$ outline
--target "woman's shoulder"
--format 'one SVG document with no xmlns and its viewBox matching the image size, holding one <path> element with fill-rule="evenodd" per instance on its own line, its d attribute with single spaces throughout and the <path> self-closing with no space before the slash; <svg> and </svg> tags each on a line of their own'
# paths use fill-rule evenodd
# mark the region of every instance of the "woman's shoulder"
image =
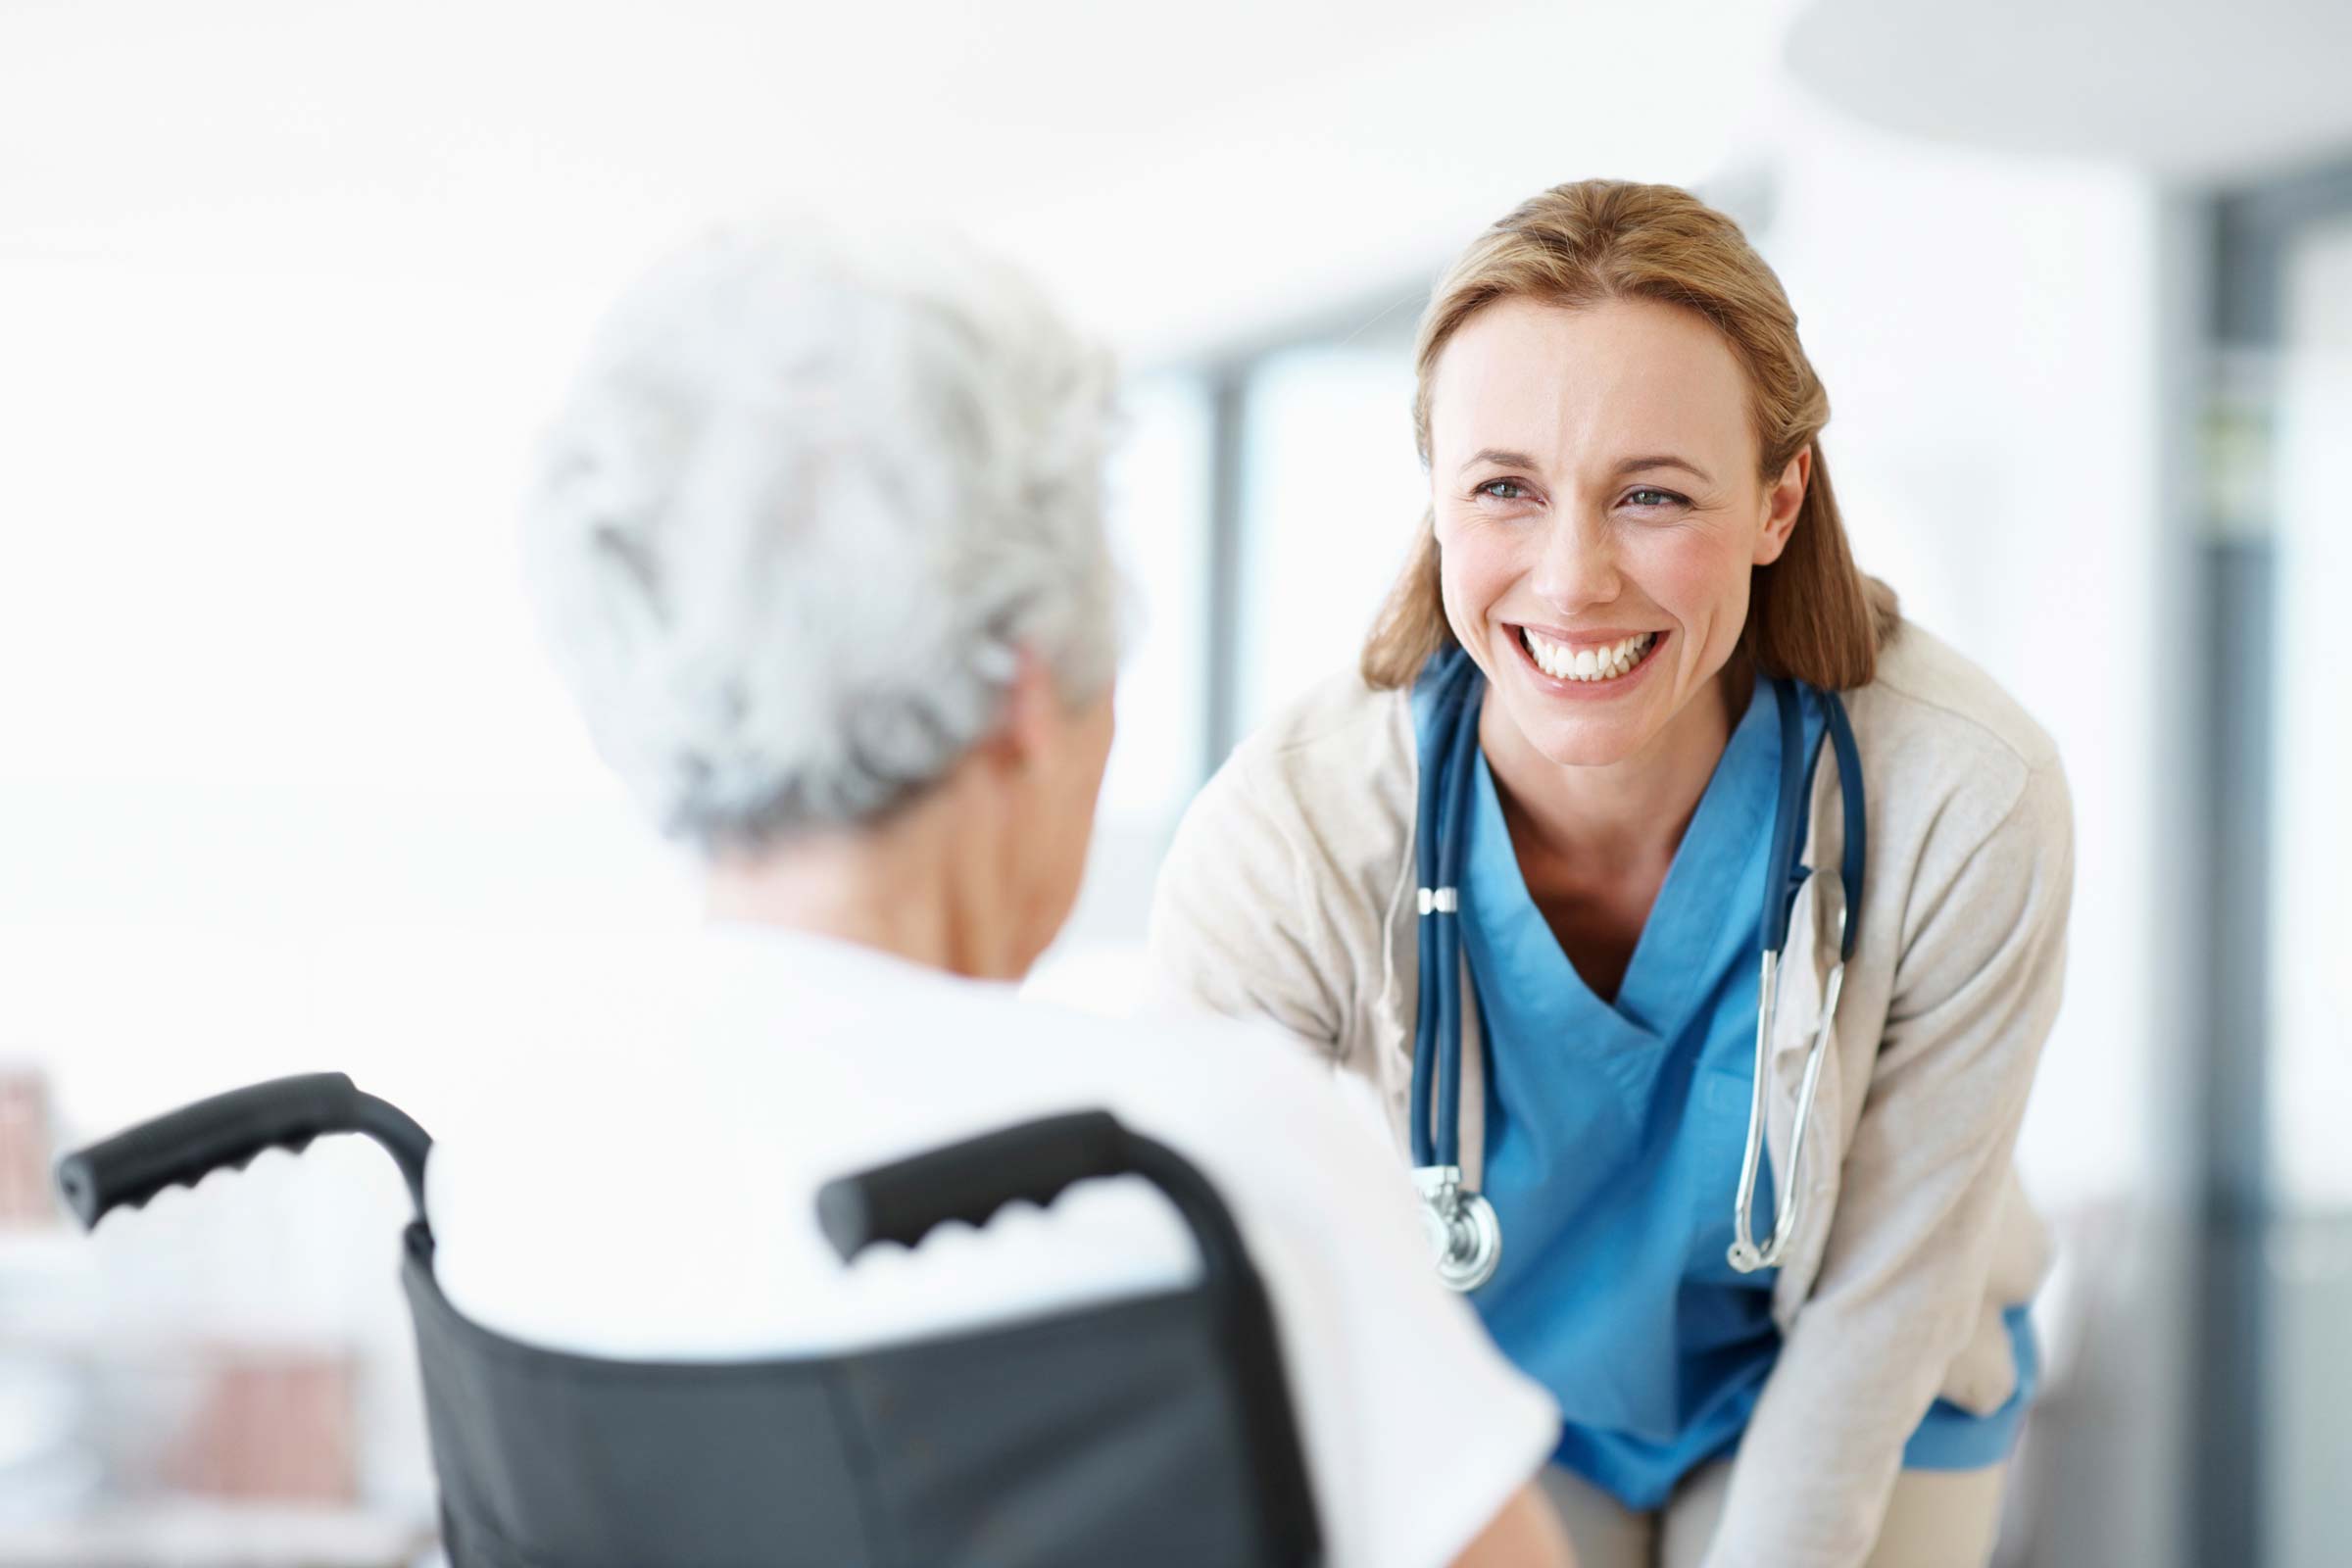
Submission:
<svg viewBox="0 0 2352 1568">
<path fill-rule="evenodd" d="M 1380 993 L 1389 960 L 1393 914 L 1408 895 L 1416 770 L 1407 693 L 1372 689 L 1351 672 L 1319 683 L 1275 712 L 1241 744 L 1189 807 L 1161 863 L 1149 939 L 1155 966 L 1177 992 L 1229 1016 L 1262 1016 L 1327 1052 L 1341 1049 L 1366 997 Z"/>
<path fill-rule="evenodd" d="M 1288 837 L 1294 832 L 1324 842 L 1391 837 L 1410 831 L 1416 769 L 1409 692 L 1373 688 L 1351 670 L 1329 675 L 1282 705 L 1241 742 L 1202 794 L 1201 806 L 1224 811 L 1245 809 L 1270 817 Z"/>
<path fill-rule="evenodd" d="M 1881 652 L 1874 681 L 1845 695 L 1874 801 L 1874 832 L 1980 842 L 2007 823 L 2014 832 L 2048 844 L 2071 836 L 2071 813 L 2058 746 L 2023 705 L 1979 665 L 1923 627 L 1906 622 Z"/>
<path fill-rule="evenodd" d="M 1879 722 L 1915 741 L 1926 741 L 2004 756 L 2026 769 L 2056 765 L 2058 755 L 2054 742 L 2019 702 L 1979 665 L 1921 626 L 1905 621 L 1880 653 L 1875 680 L 1852 698 L 1869 707 Z"/>
<path fill-rule="evenodd" d="M 1331 673 L 1277 707 L 1237 748 L 1234 756 L 1259 767 L 1322 770 L 1344 767 L 1351 757 L 1361 757 L 1363 747 L 1392 747 L 1409 756 L 1410 692 L 1373 687 L 1351 669 Z"/>
</svg>

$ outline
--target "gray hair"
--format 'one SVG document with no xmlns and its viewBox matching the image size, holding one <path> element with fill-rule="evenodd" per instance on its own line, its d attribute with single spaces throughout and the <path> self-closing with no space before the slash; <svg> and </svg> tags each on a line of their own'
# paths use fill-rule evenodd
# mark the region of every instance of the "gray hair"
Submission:
<svg viewBox="0 0 2352 1568">
<path fill-rule="evenodd" d="M 597 747 L 667 832 L 711 850 L 871 819 L 937 781 L 998 723 L 1019 649 L 1039 657 L 1073 705 L 1100 695 L 1116 669 L 1118 590 L 1102 520 L 1102 469 L 1110 420 L 1110 368 L 1011 270 L 940 235 L 884 237 L 799 225 L 718 237 L 671 259 L 626 296 L 607 320 L 547 442 L 526 505 L 526 569 L 559 666 L 582 708 Z"/>
</svg>

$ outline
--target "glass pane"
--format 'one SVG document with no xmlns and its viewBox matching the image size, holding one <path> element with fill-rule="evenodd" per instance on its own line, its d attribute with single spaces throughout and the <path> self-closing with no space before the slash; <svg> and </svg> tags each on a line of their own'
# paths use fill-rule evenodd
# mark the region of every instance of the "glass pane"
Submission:
<svg viewBox="0 0 2352 1568">
<path fill-rule="evenodd" d="M 1117 729 L 1104 778 L 1084 885 L 1072 916 L 1029 982 L 1031 994 L 1111 1014 L 1129 1009 L 1145 992 L 1142 946 L 1156 870 L 1180 814 L 1203 776 L 1206 720 L 1207 553 L 1212 421 L 1206 382 L 1199 376 L 1170 372 L 1132 381 L 1121 397 L 1127 421 L 1109 462 L 1107 514 L 1113 548 L 1123 576 L 1125 647 L 1116 700 Z"/>
<path fill-rule="evenodd" d="M 2278 592 L 2272 975 L 2275 1042 L 2271 1067 L 2276 1192 L 2289 1205 L 2352 1206 L 2352 218 L 2317 231 L 2296 249 L 2289 268 L 2284 370 L 2279 413 Z"/>
<path fill-rule="evenodd" d="M 1429 495 L 1410 433 L 1413 385 L 1409 342 L 1389 335 L 1382 340 L 1295 349 L 1268 357 L 1248 385 L 1238 721 L 1245 735 L 1277 707 L 1327 674 L 1348 666 L 1403 560 Z"/>
<path fill-rule="evenodd" d="M 1206 713 L 1206 588 L 1208 491 L 1211 473 L 1209 405 L 1205 383 L 1197 376 L 1167 373 L 1132 382 L 1122 398 L 1128 423 L 1109 466 L 1109 519 L 1114 548 L 1126 578 L 1128 639 L 1117 701 L 1119 723 L 1102 793 L 1102 815 L 1170 825 L 1201 778 Z"/>
<path fill-rule="evenodd" d="M 2268 1068 L 2275 1215 L 2268 1234 L 2271 1372 L 2264 1435 L 2267 1560 L 2283 1568 L 2342 1562 L 2341 1484 L 2352 1471 L 2352 1351 L 2343 1330 L 2352 1317 L 2352 216 L 2309 231 L 2292 249 L 2287 267 L 2278 424 L 2270 942 L 2272 1041 Z"/>
</svg>

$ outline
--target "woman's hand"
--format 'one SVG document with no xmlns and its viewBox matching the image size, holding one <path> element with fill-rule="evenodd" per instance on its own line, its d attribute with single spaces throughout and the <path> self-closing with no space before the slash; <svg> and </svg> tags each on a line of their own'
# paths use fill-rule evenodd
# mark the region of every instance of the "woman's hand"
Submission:
<svg viewBox="0 0 2352 1568">
<path fill-rule="evenodd" d="M 1555 1513 L 1533 1480 L 1514 1495 L 1455 1560 L 1451 1568 L 1576 1568 L 1573 1548 Z"/>
</svg>

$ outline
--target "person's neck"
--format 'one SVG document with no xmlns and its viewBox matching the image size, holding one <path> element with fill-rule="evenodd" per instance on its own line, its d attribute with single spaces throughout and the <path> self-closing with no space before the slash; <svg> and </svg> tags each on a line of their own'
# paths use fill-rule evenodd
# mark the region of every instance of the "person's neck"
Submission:
<svg viewBox="0 0 2352 1568">
<path fill-rule="evenodd" d="M 983 880 L 967 854 L 972 838 L 955 831 L 955 813 L 943 790 L 874 826 L 800 834 L 753 855 L 721 855 L 708 864 L 705 882 L 705 915 L 710 921 L 776 926 L 838 939 L 967 978 L 1015 979 L 1020 965 L 1005 948 L 1003 922 L 991 920 L 972 892 Z"/>
<path fill-rule="evenodd" d="M 1515 817 L 1514 838 L 1529 834 L 1548 859 L 1576 865 L 1596 878 L 1671 860 L 1727 746 L 1737 713 L 1742 709 L 1755 677 L 1737 658 L 1640 753 L 1614 763 L 1594 766 L 1565 766 L 1538 753 L 1491 697 L 1481 715 L 1481 743 L 1506 810 Z"/>
</svg>

